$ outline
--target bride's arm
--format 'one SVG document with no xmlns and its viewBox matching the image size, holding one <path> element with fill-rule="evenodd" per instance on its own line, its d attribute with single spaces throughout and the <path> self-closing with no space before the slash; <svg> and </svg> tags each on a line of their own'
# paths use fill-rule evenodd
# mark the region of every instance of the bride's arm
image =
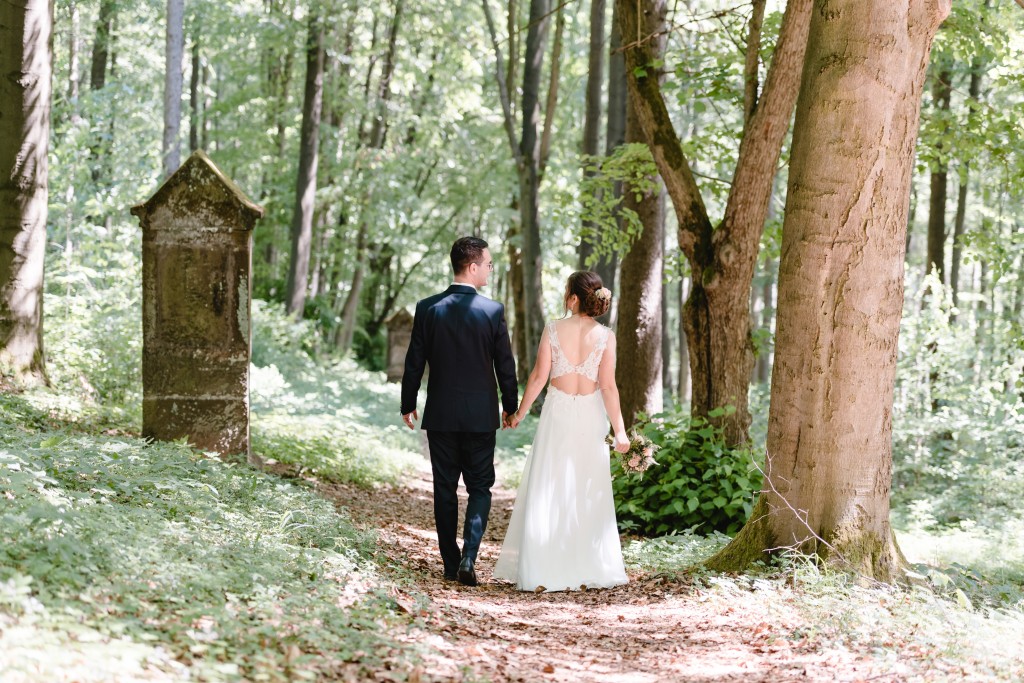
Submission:
<svg viewBox="0 0 1024 683">
<path fill-rule="evenodd" d="M 613 430 L 616 451 L 623 452 L 628 451 L 629 444 L 621 411 L 619 394 L 615 380 L 616 350 L 616 342 L 614 334 L 609 334 L 607 345 L 602 357 L 598 372 L 598 381 L 606 411 Z"/>
<path fill-rule="evenodd" d="M 518 409 L 511 417 L 511 422 L 510 426 L 515 427 L 525 416 L 547 382 L 551 367 L 551 352 L 548 340 L 548 332 L 546 327 L 542 334 L 535 364 L 529 376 L 522 400 Z"/>
</svg>

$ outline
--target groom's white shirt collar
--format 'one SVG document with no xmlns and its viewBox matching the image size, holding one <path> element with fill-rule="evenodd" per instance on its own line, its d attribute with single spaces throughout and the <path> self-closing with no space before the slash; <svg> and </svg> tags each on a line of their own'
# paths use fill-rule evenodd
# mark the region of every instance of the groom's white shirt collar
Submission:
<svg viewBox="0 0 1024 683">
<path fill-rule="evenodd" d="M 478 291 L 476 287 L 469 283 L 452 281 L 451 286 L 461 286 L 468 287 L 474 289 L 474 291 Z"/>
</svg>

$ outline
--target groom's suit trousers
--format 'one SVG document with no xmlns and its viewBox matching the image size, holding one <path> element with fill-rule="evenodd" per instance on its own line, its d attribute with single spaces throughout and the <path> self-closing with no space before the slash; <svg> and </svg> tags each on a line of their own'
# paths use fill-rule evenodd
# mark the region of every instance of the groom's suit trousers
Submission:
<svg viewBox="0 0 1024 683">
<path fill-rule="evenodd" d="M 461 557 L 466 556 L 475 561 L 487 523 L 491 502 L 490 488 L 495 483 L 494 458 L 496 432 L 450 432 L 427 430 L 433 474 L 434 510 L 440 548 L 446 574 L 453 575 L 458 569 Z M 469 496 L 463 533 L 463 548 L 460 554 L 457 542 L 458 508 L 457 489 L 461 473 Z"/>
</svg>

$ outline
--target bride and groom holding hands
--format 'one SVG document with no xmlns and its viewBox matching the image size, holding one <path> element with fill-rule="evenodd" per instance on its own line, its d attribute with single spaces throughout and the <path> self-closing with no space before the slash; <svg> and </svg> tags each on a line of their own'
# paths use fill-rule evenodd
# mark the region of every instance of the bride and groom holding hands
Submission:
<svg viewBox="0 0 1024 683">
<path fill-rule="evenodd" d="M 495 482 L 494 453 L 497 428 L 516 428 L 547 384 L 548 393 L 521 479 L 509 526 L 493 574 L 495 578 L 513 581 L 519 589 L 552 591 L 614 586 L 627 583 L 615 517 L 606 435 L 612 423 L 615 450 L 625 453 L 629 447 L 615 383 L 615 335 L 594 319 L 608 311 L 612 297 L 595 272 L 579 271 L 569 277 L 563 298 L 567 317 L 546 324 L 522 400 L 517 406 L 518 383 L 503 305 L 480 294 L 494 266 L 485 240 L 465 236 L 454 243 L 450 256 L 455 279 L 445 291 L 417 302 L 401 390 L 401 412 L 407 427 L 415 428 L 417 396 L 425 369 L 429 365 L 427 396 L 421 426 L 427 433 L 433 476 L 434 514 L 445 578 L 477 586 L 475 566 L 491 505 L 491 487 Z M 458 484 L 461 475 L 468 493 L 461 551 L 457 544 Z"/>
</svg>

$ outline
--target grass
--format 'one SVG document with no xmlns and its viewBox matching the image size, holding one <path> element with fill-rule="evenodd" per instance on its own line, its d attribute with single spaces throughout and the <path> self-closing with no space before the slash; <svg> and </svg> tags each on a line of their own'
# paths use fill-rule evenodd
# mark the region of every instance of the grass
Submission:
<svg viewBox="0 0 1024 683">
<path fill-rule="evenodd" d="M 0 521 L 7 540 L 0 549 L 0 649 L 8 653 L 0 676 L 4 681 L 53 678 L 69 661 L 92 662 L 103 643 L 98 671 L 142 670 L 178 677 L 184 672 L 201 680 L 287 680 L 324 675 L 348 666 L 374 671 L 413 655 L 388 639 L 389 627 L 400 623 L 395 606 L 383 591 L 371 553 L 372 540 L 326 501 L 307 490 L 240 465 L 218 461 L 178 443 L 149 443 L 136 438 L 77 433 L 48 427 L 49 417 L 27 397 L 0 396 L 0 496 L 6 499 Z"/>
<path fill-rule="evenodd" d="M 130 319 L 133 302 L 118 310 L 56 300 L 51 311 L 83 309 L 50 327 L 65 360 L 53 366 L 59 390 L 0 396 L 0 523 L 4 536 L 0 558 L 0 681 L 135 680 L 275 681 L 327 677 L 360 678 L 373 672 L 408 670 L 418 652 L 399 642 L 409 620 L 394 602 L 372 554 L 374 540 L 328 502 L 303 486 L 195 451 L 184 443 L 149 443 L 135 436 L 140 428 L 138 372 L 81 348 L 94 342 L 88 335 L 62 333 L 62 325 L 99 330 L 107 318 Z M 253 449 L 263 457 L 298 466 L 324 478 L 370 486 L 397 483 L 419 460 L 417 435 L 399 428 L 397 388 L 347 362 L 318 366 L 301 348 L 309 331 L 256 302 L 254 314 L 256 364 L 252 374 Z M 129 327 L 116 326 L 108 346 L 118 358 L 136 348 Z M 104 391 L 122 400 L 103 403 Z"/>
</svg>

